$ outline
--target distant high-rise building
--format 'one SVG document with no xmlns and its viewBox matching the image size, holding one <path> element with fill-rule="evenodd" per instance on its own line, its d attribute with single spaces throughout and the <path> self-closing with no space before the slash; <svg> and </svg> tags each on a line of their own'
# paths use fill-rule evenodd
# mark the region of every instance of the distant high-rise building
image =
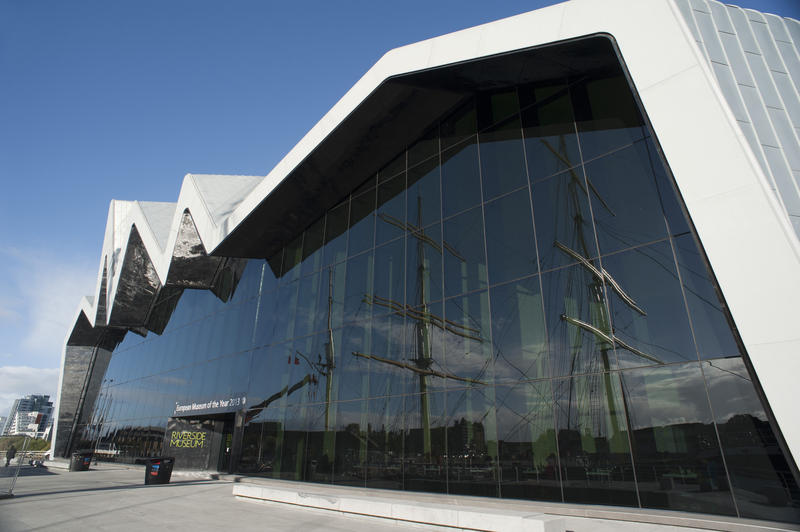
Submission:
<svg viewBox="0 0 800 532">
<path fill-rule="evenodd" d="M 8 417 L 3 424 L 2 435 L 14 435 L 25 434 L 34 437 L 45 437 L 49 434 L 53 419 L 53 406 L 49 395 L 28 395 L 22 398 L 15 400 Z"/>
</svg>

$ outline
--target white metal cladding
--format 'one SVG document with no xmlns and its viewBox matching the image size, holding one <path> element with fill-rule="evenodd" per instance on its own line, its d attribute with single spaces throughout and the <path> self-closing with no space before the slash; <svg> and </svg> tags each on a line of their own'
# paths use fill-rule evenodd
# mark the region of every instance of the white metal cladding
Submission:
<svg viewBox="0 0 800 532">
<path fill-rule="evenodd" d="M 727 102 L 759 163 L 798 234 L 800 232 L 800 22 L 793 20 L 721 3 L 714 0 L 675 0 L 694 37 L 709 63 Z"/>
<path fill-rule="evenodd" d="M 266 176 L 186 176 L 177 204 L 155 205 L 115 201 L 111 205 L 95 295 L 83 299 L 76 313 L 75 328 L 83 312 L 93 327 L 106 324 L 113 313 L 120 277 L 126 256 L 147 255 L 148 281 L 160 288 L 167 276 L 185 215 L 189 212 L 203 251 L 212 252 L 289 174 L 383 82 L 393 76 L 605 32 L 614 37 L 688 210 L 779 425 L 793 455 L 800 458 L 800 425 L 795 408 L 795 376 L 800 374 L 800 329 L 797 325 L 797 303 L 800 299 L 800 241 L 787 215 L 793 196 L 784 196 L 784 187 L 797 194 L 797 181 L 774 171 L 781 163 L 790 168 L 795 155 L 780 116 L 789 118 L 797 142 L 796 102 L 790 103 L 798 88 L 797 46 L 800 36 L 797 22 L 696 0 L 689 4 L 667 0 L 574 0 L 392 50 L 380 59 Z M 135 228 L 137 253 L 126 253 Z M 730 60 L 737 50 L 751 59 Z M 722 68 L 727 66 L 734 77 L 734 84 Z"/>
</svg>

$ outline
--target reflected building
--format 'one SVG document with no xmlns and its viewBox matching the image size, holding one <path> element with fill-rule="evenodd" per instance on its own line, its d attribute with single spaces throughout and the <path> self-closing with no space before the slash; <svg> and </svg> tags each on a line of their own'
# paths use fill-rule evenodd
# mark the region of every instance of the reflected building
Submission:
<svg viewBox="0 0 800 532">
<path fill-rule="evenodd" d="M 587 2 L 578 0 L 390 52 L 267 177 L 188 175 L 178 203 L 112 202 L 96 294 L 83 301 L 65 348 L 54 450 L 60 456 L 88 447 L 127 463 L 161 454 L 176 455 L 178 467 L 221 470 L 294 481 L 546 501 L 664 509 L 793 522 L 800 521 L 800 493 L 794 452 L 800 443 L 786 406 L 774 400 L 792 386 L 780 369 L 798 343 L 781 310 L 800 288 L 775 276 L 798 273 L 796 158 L 798 131 L 800 22 L 710 2 L 654 1 L 638 30 L 586 21 Z M 688 81 L 644 64 L 632 47 L 655 14 L 671 13 L 672 40 L 696 63 Z M 520 31 L 562 11 L 571 12 L 580 30 L 551 38 Z M 436 53 L 423 65 L 413 53 L 480 41 L 479 52 Z M 754 87 L 731 77 L 743 58 L 746 51 Z M 787 335 L 784 348 L 766 352 L 773 330 Z M 747 190 L 753 205 L 741 213 L 736 190 Z M 757 110 L 762 110 L 775 140 L 767 141 Z M 736 275 L 769 264 L 759 279 Z M 668 120 L 696 116 L 681 129 Z M 670 102 L 655 89 L 669 83 Z"/>
</svg>

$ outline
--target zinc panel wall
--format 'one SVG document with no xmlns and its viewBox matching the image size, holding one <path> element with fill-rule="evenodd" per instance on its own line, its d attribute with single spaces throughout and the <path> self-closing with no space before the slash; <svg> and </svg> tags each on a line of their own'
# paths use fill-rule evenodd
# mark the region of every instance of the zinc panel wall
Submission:
<svg viewBox="0 0 800 532">
<path fill-rule="evenodd" d="M 783 207 L 798 236 L 800 236 L 800 24 L 795 20 L 723 4 L 712 0 L 674 0 L 695 40 L 709 63 L 724 96 L 779 201 Z"/>
</svg>

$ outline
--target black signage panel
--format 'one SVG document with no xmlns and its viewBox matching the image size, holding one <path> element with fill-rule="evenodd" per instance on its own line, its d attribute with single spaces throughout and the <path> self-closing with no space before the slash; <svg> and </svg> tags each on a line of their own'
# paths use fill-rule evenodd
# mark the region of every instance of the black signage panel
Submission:
<svg viewBox="0 0 800 532">
<path fill-rule="evenodd" d="M 246 394 L 241 393 L 239 394 L 233 394 L 222 397 L 217 397 L 209 399 L 180 402 L 176 402 L 173 412 L 173 416 L 192 416 L 197 415 L 234 412 L 243 408 L 246 406 Z"/>
</svg>

